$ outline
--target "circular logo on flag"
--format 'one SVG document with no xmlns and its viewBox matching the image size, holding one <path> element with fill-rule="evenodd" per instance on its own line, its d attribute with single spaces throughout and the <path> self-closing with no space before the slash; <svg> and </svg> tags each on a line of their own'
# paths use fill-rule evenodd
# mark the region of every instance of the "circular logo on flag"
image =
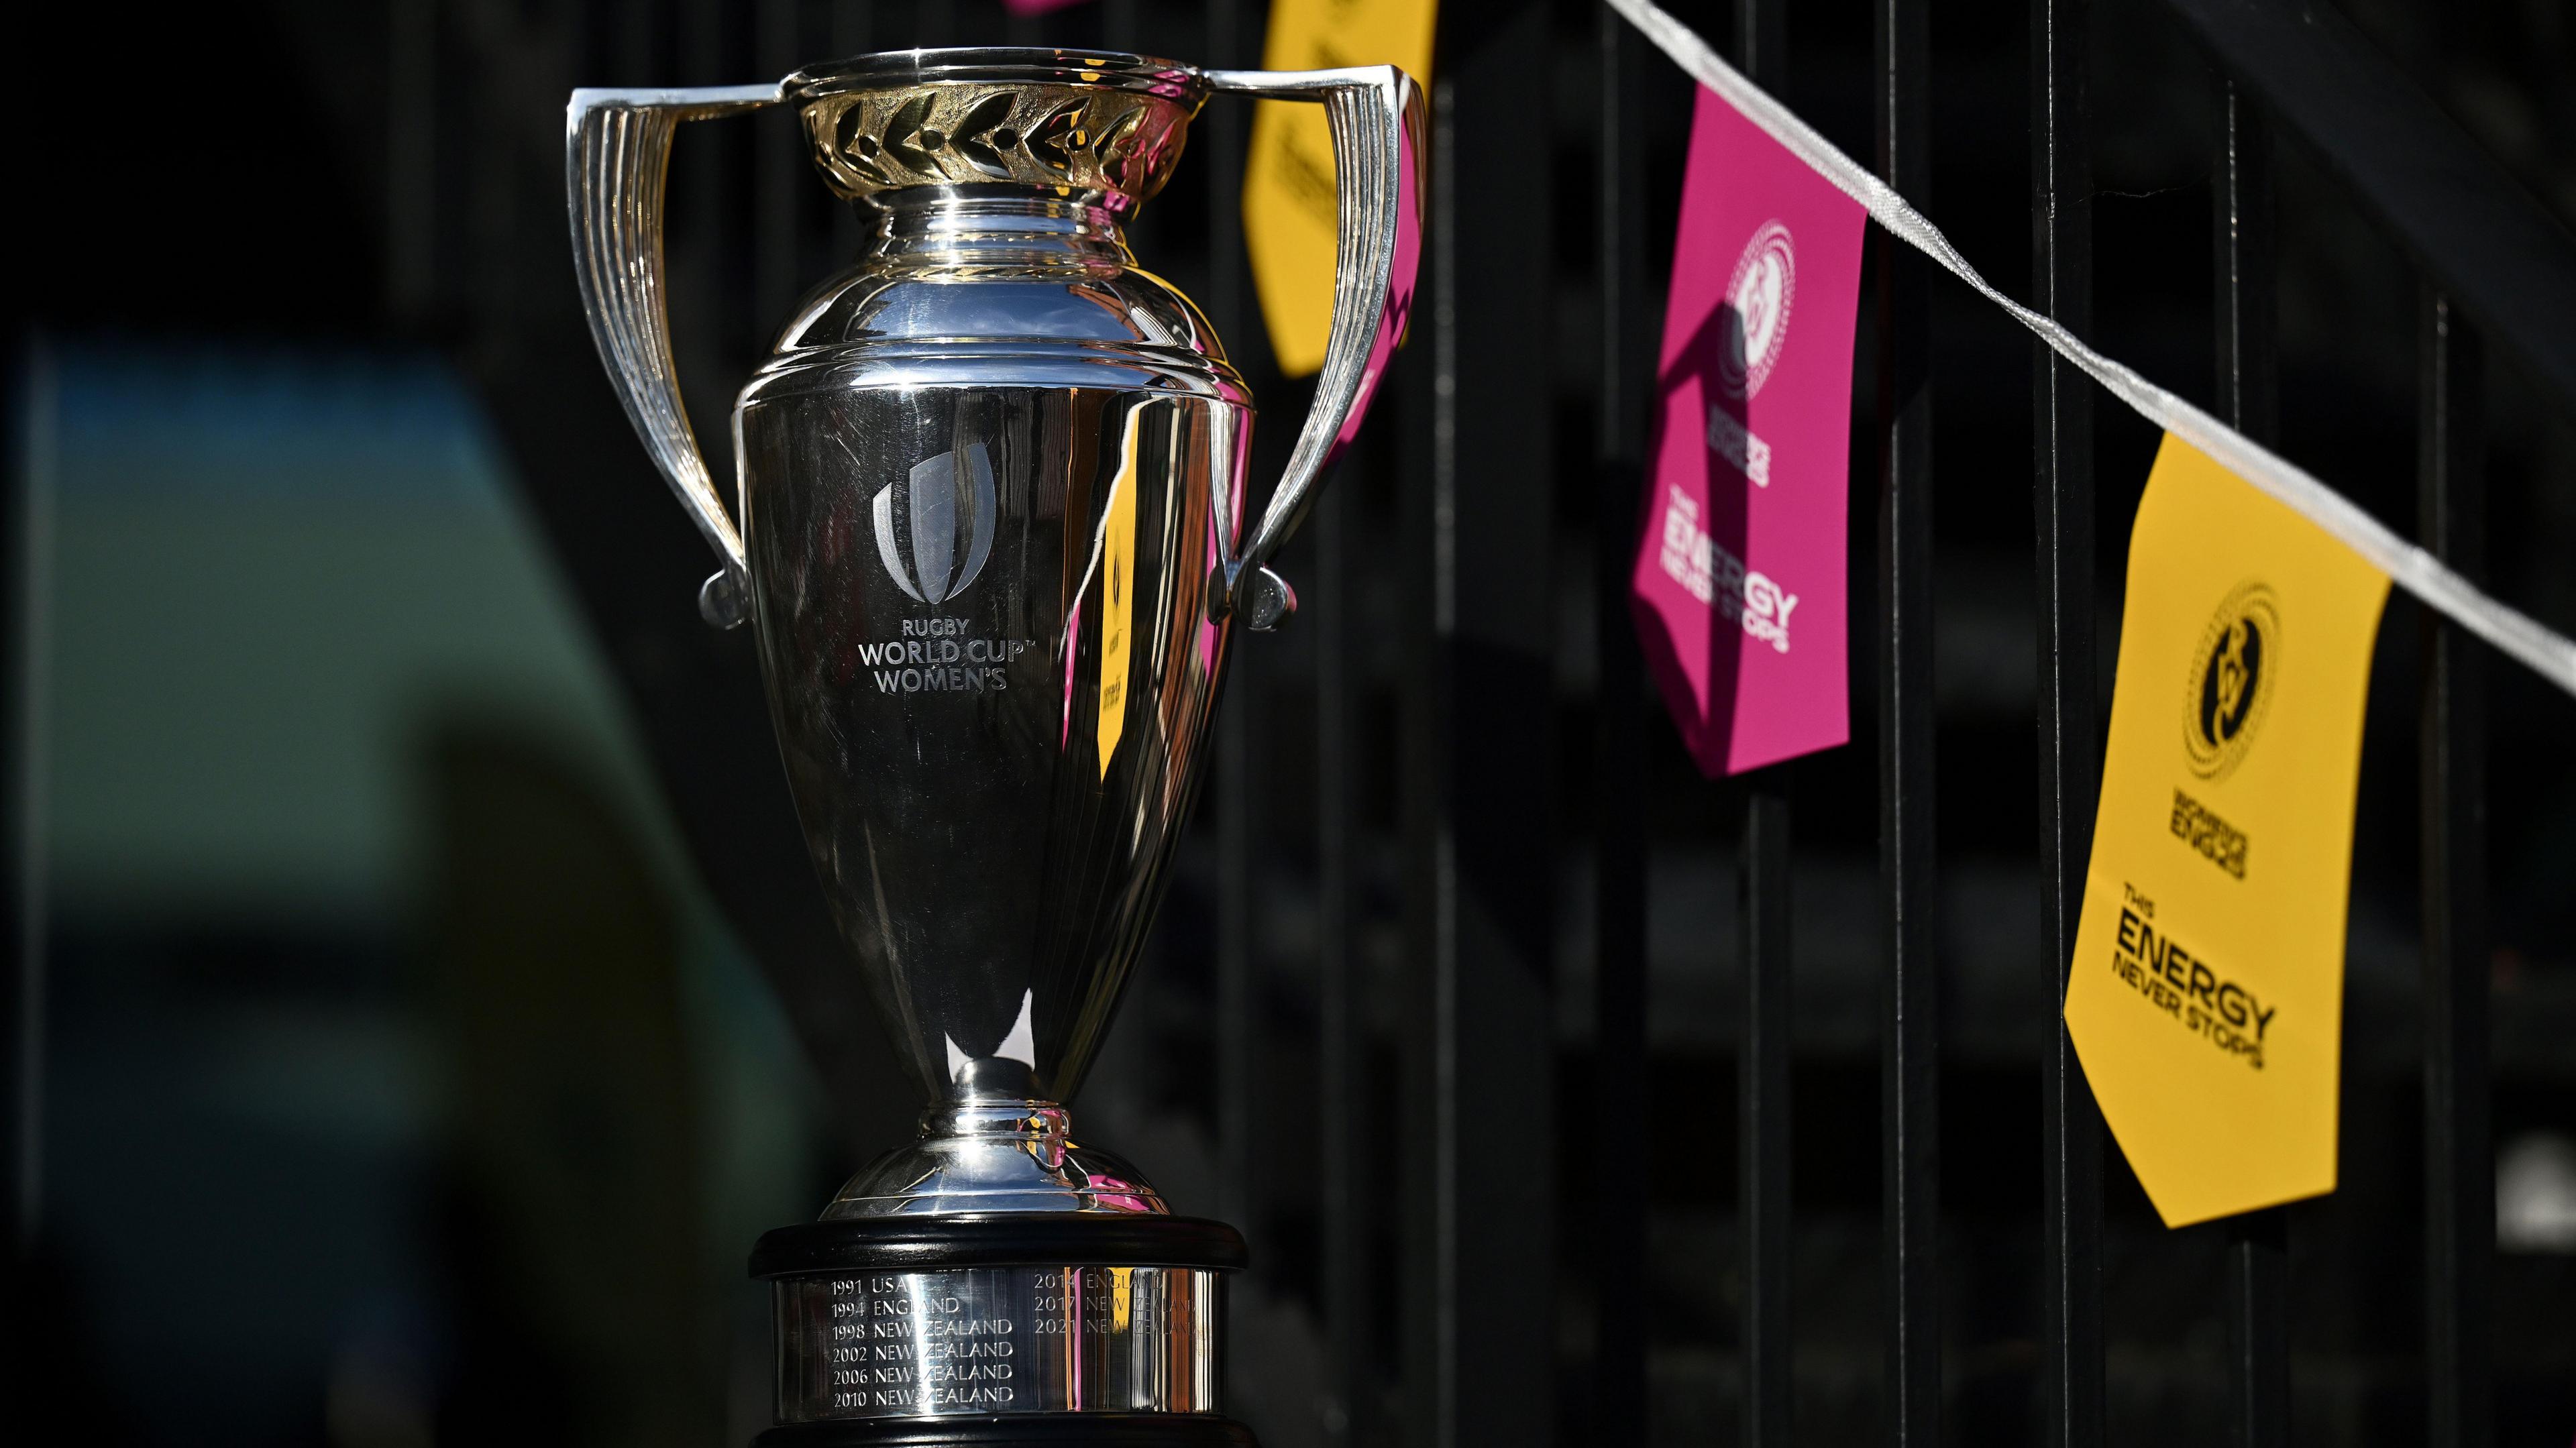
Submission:
<svg viewBox="0 0 2576 1448">
<path fill-rule="evenodd" d="M 1748 397 L 1760 390 L 1780 355 L 1790 317 L 1794 294 L 1795 268 L 1791 233 L 1776 218 L 1758 228 L 1736 265 L 1728 283 L 1725 304 L 1734 316 L 1720 360 L 1721 383 L 1731 395 Z"/>
<path fill-rule="evenodd" d="M 2276 596 L 2265 583 L 2249 580 L 2232 589 L 2216 611 L 2195 650 L 2184 694 L 2184 738 L 2188 763 L 2195 774 L 2216 783 L 2232 773 L 2244 755 L 2269 706 L 2281 664 L 2281 627 Z"/>
</svg>

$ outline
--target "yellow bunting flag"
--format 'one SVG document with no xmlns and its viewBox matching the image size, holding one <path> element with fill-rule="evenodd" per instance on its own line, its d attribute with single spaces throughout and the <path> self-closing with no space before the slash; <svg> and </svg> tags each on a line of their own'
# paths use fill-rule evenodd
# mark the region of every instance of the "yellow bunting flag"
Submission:
<svg viewBox="0 0 2576 1448">
<path fill-rule="evenodd" d="M 1100 666 L 1098 695 L 1097 750 L 1100 771 L 1104 779 L 1116 746 L 1122 736 L 1129 690 L 1133 608 L 1133 577 L 1136 536 L 1136 501 L 1140 422 L 1147 409 L 1132 409 L 1125 418 L 1120 467 L 1113 481 L 1102 525 L 1101 562 Z"/>
<path fill-rule="evenodd" d="M 2336 1179 L 2337 1098 L 2349 865 L 2364 709 L 2374 638 L 2390 580 L 2316 526 L 2168 434 L 2135 517 L 2100 807 L 2065 1004 L 2065 1022 L 2106 1121 L 2165 1223 L 2175 1227 L 2331 1191 Z"/>
<path fill-rule="evenodd" d="M 1288 376 L 1303 376 L 1321 368 L 1328 336 L 1339 227 L 1331 138 L 1323 107 L 1311 103 L 1264 101 L 1256 112 L 1246 173 L 1244 223 L 1258 294 L 1280 368 Z M 1436 0 L 1274 0 L 1263 59 L 1267 69 L 1297 71 L 1393 63 L 1427 88 L 1435 34 Z"/>
</svg>

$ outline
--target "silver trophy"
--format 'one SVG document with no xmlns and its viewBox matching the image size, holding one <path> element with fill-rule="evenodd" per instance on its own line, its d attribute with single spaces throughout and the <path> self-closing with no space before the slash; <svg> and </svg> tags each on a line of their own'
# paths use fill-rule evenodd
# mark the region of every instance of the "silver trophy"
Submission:
<svg viewBox="0 0 2576 1448">
<path fill-rule="evenodd" d="M 1137 1169 L 1073 1137 L 1066 1109 L 1100 1043 L 1151 921 L 1203 769 L 1208 726 L 1236 621 L 1266 630 L 1293 610 L 1293 592 L 1265 565 L 1309 510 L 1320 474 L 1351 439 L 1405 329 L 1419 249 L 1421 98 L 1393 66 L 1287 73 L 1203 69 L 1135 56 L 1030 48 L 888 53 L 810 68 L 769 86 L 574 93 L 568 115 L 568 188 L 577 273 L 602 359 L 646 447 L 722 562 L 698 596 L 710 624 L 753 622 L 780 749 L 810 852 L 851 957 L 929 1100 L 919 1138 L 852 1176 L 818 1220 L 764 1236 L 752 1271 L 774 1282 L 778 1331 L 777 1443 L 1250 1442 L 1219 1409 L 1223 1274 L 1242 1265 L 1243 1241 L 1225 1224 L 1175 1216 Z M 1190 119 L 1215 91 L 1323 104 L 1333 137 L 1340 235 L 1330 340 L 1312 412 L 1248 542 L 1242 537 L 1252 400 L 1198 307 L 1132 259 L 1120 227 L 1173 173 Z M 826 183 L 874 224 L 873 244 L 802 304 L 732 410 L 737 507 L 724 508 L 681 405 L 668 338 L 662 251 L 664 176 L 677 122 L 794 104 Z"/>
</svg>

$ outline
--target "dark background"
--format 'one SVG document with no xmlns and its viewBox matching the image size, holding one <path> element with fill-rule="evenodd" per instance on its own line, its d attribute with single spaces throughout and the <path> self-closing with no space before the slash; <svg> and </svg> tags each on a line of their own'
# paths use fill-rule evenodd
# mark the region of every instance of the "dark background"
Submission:
<svg viewBox="0 0 2576 1448">
<path fill-rule="evenodd" d="M 744 638 L 696 624 L 695 581 L 710 567 L 601 377 L 571 289 L 561 198 L 561 103 L 574 84 L 737 83 L 796 63 L 912 44 L 1103 41 L 1208 64 L 1259 58 L 1260 6 L 1126 1 L 1014 21 L 992 1 L 257 0 L 237 7 L 43 6 L 20 18 L 13 903 L 23 947 L 12 1061 L 19 1245 L 10 1305 L 24 1440 L 94 1443 L 740 1442 L 766 1420 L 766 1322 L 738 1264 L 758 1230 L 810 1215 L 844 1173 L 903 1132 L 913 1106 L 843 976 L 800 853 Z M 1080 1106 L 1185 1209 L 1238 1221 L 1259 1264 L 1235 1298 L 1236 1411 L 1279 1445 L 1402 1437 L 1417 972 L 1423 537 L 1432 410 L 1418 338 L 1315 535 L 1281 567 L 1302 585 L 1330 566 L 1344 581 L 1243 651 L 1227 709 L 1249 857 L 1245 1052 L 1221 1061 L 1226 897 L 1211 827 L 1181 865 L 1144 977 Z M 1470 1128 L 1470 1148 L 1535 1163 L 1555 1290 L 1532 1328 L 1558 1368 L 1529 1439 L 1585 1441 L 1586 1365 L 1600 1351 L 1647 1353 L 1657 1440 L 1731 1438 L 1740 1386 L 1733 1254 L 1737 794 L 1698 778 L 1661 721 L 1650 722 L 1647 1320 L 1596 1324 L 1589 1217 L 1599 108 L 1589 7 L 1453 4 L 1438 73 L 1516 78 L 1524 103 L 1500 130 L 1462 128 L 1455 226 L 1468 331 L 1507 341 L 1515 400 L 1463 393 L 1460 507 L 1525 522 L 1521 678 L 1452 787 L 1510 800 L 1500 818 L 1533 871 L 1502 914 L 1554 1051 L 1527 1062 L 1538 1111 Z M 1955 1432 L 1991 1443 L 2032 1431 L 2039 1254 L 2038 931 L 2027 338 L 1960 287 L 1935 291 L 1945 1380 Z M 2301 1442 L 2418 1441 L 2422 1418 L 2414 680 L 2418 611 L 2392 597 L 2371 695 L 2355 843 L 2340 1190 L 2291 1209 L 2293 1368 Z M 2500 1196 L 2556 1204 L 2555 1234 L 2510 1222 L 2495 1278 L 2498 1442 L 2562 1445 L 2576 1432 L 2576 704 L 2504 663 L 2490 668 L 2496 1137 Z M 1789 766 L 1797 806 L 1796 1322 L 1802 1436 L 1856 1442 L 1873 1432 L 1882 1360 L 1877 1317 L 1876 778 L 1866 629 L 1856 631 L 1852 746 Z M 2215 80 L 2155 0 L 2101 0 L 2095 18 L 2097 331 L 2101 346 L 2196 401 L 2211 394 L 2209 182 Z M 2411 536 L 2417 283 L 2314 157 L 2286 140 L 2280 154 L 2281 451 Z M 793 301 L 862 242 L 798 154 L 788 117 L 684 130 L 673 174 L 674 326 L 703 437 Z M 2345 11 L 2564 224 L 2576 216 L 2576 20 L 2551 0 L 2352 4 Z M 2113 1153 L 2107 1280 L 2113 1442 L 2215 1442 L 2222 1432 L 2216 1228 L 2165 1232 Z M 2019 6 L 1944 5 L 1934 17 L 1934 180 L 1922 206 L 1984 273 L 2016 292 L 2028 272 L 2027 18 Z M 1320 939 L 1347 939 L 1359 985 L 1374 1391 L 1330 1397 L 1318 1179 Z M 2491 582 L 2497 594 L 2576 632 L 2576 426 L 2500 352 L 2489 365 Z M 1262 473 L 1274 476 L 1305 389 L 1276 377 L 1238 257 L 1239 115 L 1212 108 L 1186 165 L 1133 231 L 1139 256 L 1205 303 L 1265 402 Z M 1793 6 L 1789 101 L 1849 153 L 1869 157 L 1868 11 L 1847 0 Z M 2096 404 L 2104 699 L 2128 523 L 2157 435 L 2106 398 Z M 1642 219 L 1658 307 L 1675 211 L 1689 88 L 1650 66 Z M 1875 438 L 1855 388 L 1854 618 L 1867 620 Z M 1347 806 L 1350 914 L 1338 923 L 1321 890 L 1320 799 Z M 1347 675 L 1328 712 L 1318 670 L 1333 649 Z M 1674 10 L 1723 37 L 1725 6 Z"/>
</svg>

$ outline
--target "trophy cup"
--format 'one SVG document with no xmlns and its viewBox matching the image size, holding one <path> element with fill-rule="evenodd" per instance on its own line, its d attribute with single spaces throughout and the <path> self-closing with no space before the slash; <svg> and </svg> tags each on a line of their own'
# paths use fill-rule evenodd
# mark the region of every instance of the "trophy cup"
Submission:
<svg viewBox="0 0 2576 1448">
<path fill-rule="evenodd" d="M 1224 1223 L 1175 1215 L 1134 1167 L 1073 1137 L 1067 1110 L 1119 1001 L 1197 789 L 1232 623 L 1273 628 L 1294 609 L 1294 593 L 1266 564 L 1307 512 L 1320 474 L 1352 436 L 1405 328 L 1419 248 L 1420 94 L 1393 66 L 1282 73 L 1205 69 L 1131 56 L 1029 48 L 887 53 L 803 70 L 771 86 L 574 93 L 568 113 L 568 185 L 577 274 L 599 352 L 645 447 L 723 563 L 698 594 L 711 625 L 751 623 L 800 826 L 852 962 L 928 1097 L 919 1138 L 858 1171 L 816 1221 L 766 1233 L 750 1269 L 774 1285 L 777 1419 L 762 1444 L 1251 1444 L 1219 1404 L 1224 1277 L 1246 1260 L 1242 1237 Z M 1312 410 L 1249 543 L 1241 540 L 1252 400 L 1197 307 L 1129 254 L 1120 225 L 1169 178 L 1196 110 L 1215 91 L 1323 104 L 1333 139 L 1340 236 L 1330 339 Z M 776 104 L 795 105 L 826 184 L 875 224 L 874 243 L 802 304 L 732 410 L 738 512 L 723 507 L 684 413 L 669 348 L 661 244 L 665 170 L 676 123 Z"/>
</svg>

